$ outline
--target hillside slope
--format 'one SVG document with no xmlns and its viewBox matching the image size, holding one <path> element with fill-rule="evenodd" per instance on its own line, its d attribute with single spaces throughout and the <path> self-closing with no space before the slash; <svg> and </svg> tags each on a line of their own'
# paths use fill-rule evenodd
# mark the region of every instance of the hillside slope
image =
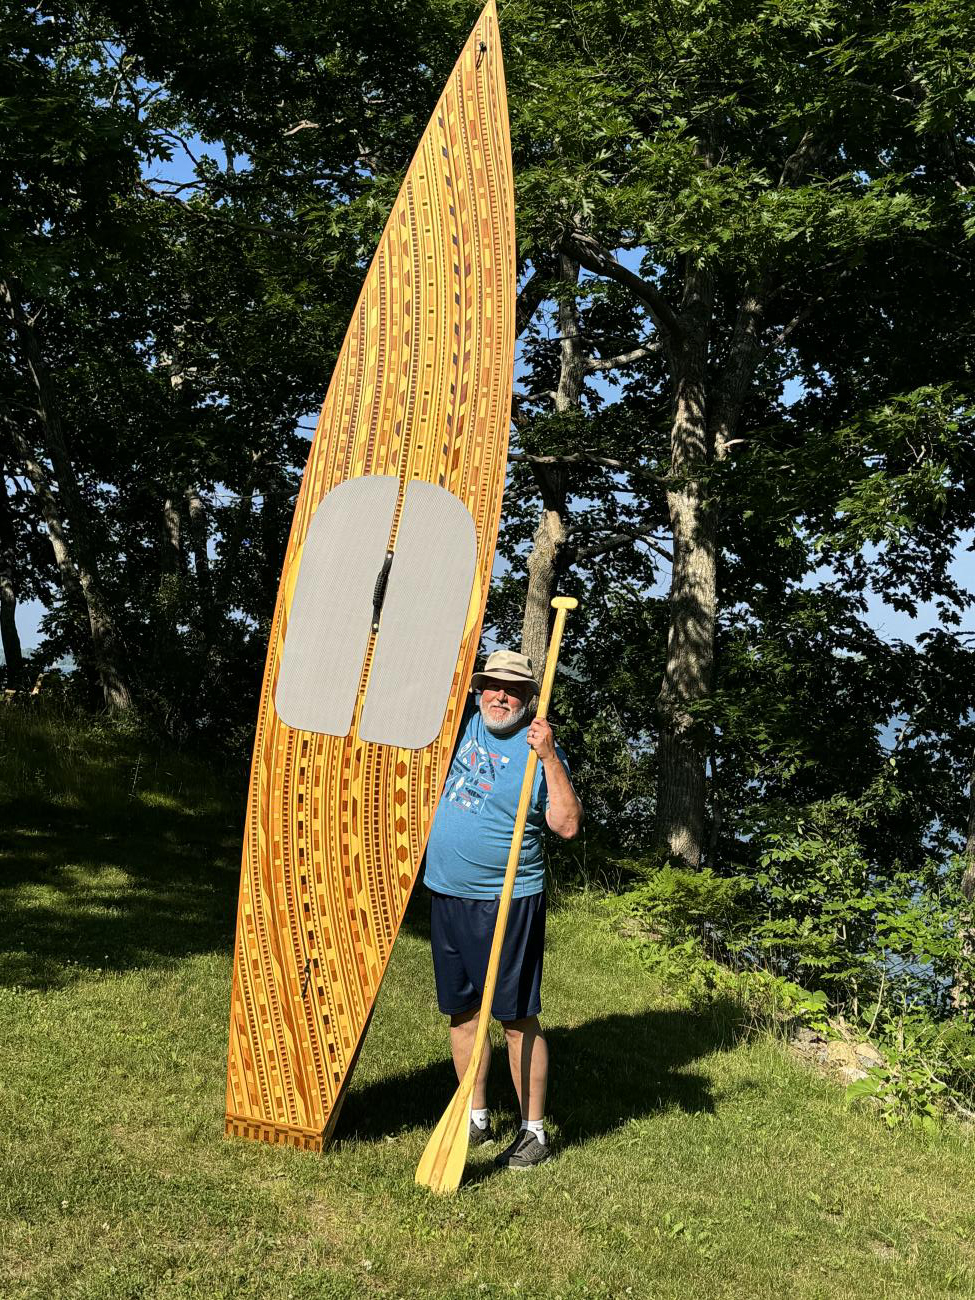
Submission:
<svg viewBox="0 0 975 1300">
<path fill-rule="evenodd" d="M 225 1297 L 626 1297 L 934 1297 L 975 1294 L 975 1186 L 971 1142 L 960 1130 L 934 1136 L 884 1132 L 870 1113 L 846 1110 L 840 1089 L 800 1068 L 774 1040 L 736 1033 L 733 1017 L 719 1008 L 701 1016 L 655 987 L 594 896 L 572 898 L 553 912 L 543 994 L 553 1059 L 551 1109 L 559 1158 L 529 1175 L 494 1172 L 489 1152 L 473 1155 L 467 1181 L 456 1197 L 437 1201 L 412 1183 L 416 1161 L 453 1088 L 442 1019 L 436 1011 L 420 891 L 411 906 L 333 1147 L 322 1158 L 227 1140 L 222 1135 L 230 965 L 241 806 L 205 768 L 131 738 L 11 711 L 0 720 L 0 865 L 4 904 L 0 918 L 0 1215 L 0 1295 L 14 1298 Z M 502 1109 L 503 1138 L 513 1126 L 512 1093 L 499 1053 L 492 1069 L 492 1102 Z"/>
</svg>

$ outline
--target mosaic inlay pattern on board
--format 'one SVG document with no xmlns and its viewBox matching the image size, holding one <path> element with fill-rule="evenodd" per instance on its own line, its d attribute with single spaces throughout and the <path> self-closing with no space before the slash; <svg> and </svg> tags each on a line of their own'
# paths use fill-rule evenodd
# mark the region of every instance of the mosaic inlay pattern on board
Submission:
<svg viewBox="0 0 975 1300">
<path fill-rule="evenodd" d="M 335 1120 L 415 878 L 455 739 L 475 656 L 493 560 L 505 470 L 514 342 L 514 201 L 504 82 L 494 0 L 479 18 L 419 145 L 372 262 L 328 390 L 297 502 L 273 623 L 261 699 L 247 809 L 233 978 L 227 1099 L 227 1131 L 242 1137 L 320 1150 Z M 358 722 L 376 638 L 369 639 L 351 733 L 342 738 L 287 727 L 274 712 L 275 691 L 302 546 L 311 518 L 326 493 L 346 479 L 367 475 L 396 475 L 401 485 L 390 538 L 393 549 L 407 482 L 416 478 L 455 493 L 474 517 L 478 569 L 441 734 L 424 749 L 402 749 L 358 740 Z"/>
</svg>

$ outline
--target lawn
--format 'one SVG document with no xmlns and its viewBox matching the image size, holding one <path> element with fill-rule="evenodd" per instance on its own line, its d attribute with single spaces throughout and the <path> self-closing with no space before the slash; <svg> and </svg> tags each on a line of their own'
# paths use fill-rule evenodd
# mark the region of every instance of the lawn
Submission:
<svg viewBox="0 0 975 1300">
<path fill-rule="evenodd" d="M 700 1013 L 654 986 L 596 894 L 569 896 L 552 911 L 543 995 L 553 1060 L 551 1101 L 558 1159 L 529 1174 L 495 1172 L 489 1152 L 475 1153 L 460 1193 L 438 1200 L 412 1183 L 416 1161 L 453 1088 L 444 1027 L 435 1005 L 421 890 L 410 907 L 332 1148 L 321 1157 L 223 1138 L 224 1071 L 241 809 L 224 776 L 139 740 L 7 708 L 0 720 L 0 993 L 1 1297 L 14 1298 L 257 1297 L 635 1297 L 658 1298 L 929 1297 L 975 1295 L 975 1178 L 972 1139 L 959 1129 L 928 1137 L 885 1131 L 868 1111 L 846 1109 L 841 1090 L 798 1065 L 774 1038 L 740 1033 L 727 1007 Z M 491 1081 L 505 1139 L 513 1129 L 512 1096 L 498 1052 Z"/>
</svg>

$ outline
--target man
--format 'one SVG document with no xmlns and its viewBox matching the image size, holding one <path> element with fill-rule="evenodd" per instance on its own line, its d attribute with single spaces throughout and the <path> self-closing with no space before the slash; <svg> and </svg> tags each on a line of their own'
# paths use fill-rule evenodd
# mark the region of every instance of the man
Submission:
<svg viewBox="0 0 975 1300">
<path fill-rule="evenodd" d="M 528 657 L 502 649 L 489 656 L 483 672 L 473 674 L 472 687 L 480 693 L 479 708 L 469 704 L 428 843 L 424 881 L 431 892 L 431 939 L 439 1008 L 450 1017 L 451 1052 L 459 1082 L 471 1058 L 500 896 L 529 749 L 534 749 L 539 759 L 491 1012 L 504 1028 L 512 1077 L 523 1120 L 517 1138 L 495 1161 L 500 1166 L 524 1169 L 546 1161 L 551 1154 L 543 1127 L 549 1051 L 538 1021 L 545 923 L 544 873 L 542 837 L 545 826 L 566 840 L 577 835 L 583 812 L 549 723 L 532 715 L 539 687 Z M 493 1140 L 486 1102 L 486 1081 L 491 1057 L 488 1039 L 474 1090 L 471 1121 L 471 1143 L 482 1144 Z"/>
</svg>

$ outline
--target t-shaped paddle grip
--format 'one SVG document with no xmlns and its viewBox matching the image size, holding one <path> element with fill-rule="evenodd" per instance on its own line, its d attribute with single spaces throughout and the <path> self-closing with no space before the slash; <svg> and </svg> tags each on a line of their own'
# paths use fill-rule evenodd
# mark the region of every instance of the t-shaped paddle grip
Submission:
<svg viewBox="0 0 975 1300">
<path fill-rule="evenodd" d="M 545 720 L 547 716 L 558 656 L 567 613 L 578 607 L 578 599 L 571 597 L 556 597 L 551 600 L 551 606 L 556 610 L 556 614 L 535 714 L 537 719 Z"/>
</svg>

